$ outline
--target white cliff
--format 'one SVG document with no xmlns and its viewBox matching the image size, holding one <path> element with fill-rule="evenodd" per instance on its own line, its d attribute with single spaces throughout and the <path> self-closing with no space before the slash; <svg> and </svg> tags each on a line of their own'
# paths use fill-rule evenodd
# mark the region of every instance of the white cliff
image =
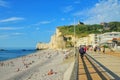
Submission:
<svg viewBox="0 0 120 80">
<path fill-rule="evenodd" d="M 48 48 L 53 49 L 63 49 L 67 47 L 68 46 L 73 46 L 74 44 L 75 39 L 73 35 L 62 35 L 62 34 L 58 28 L 57 27 L 56 32 L 52 37 L 51 35 L 51 39 L 49 43 L 48 44 L 46 43 L 38 43 L 36 47 L 38 49 L 44 49 Z"/>
<path fill-rule="evenodd" d="M 65 48 L 66 42 L 64 39 L 64 35 L 63 37 L 62 34 L 59 30 L 60 29 L 56 29 L 56 33 L 52 36 L 51 35 L 51 39 L 50 43 L 49 48 L 57 49 L 61 49 L 60 48 L 62 49 Z"/>
<path fill-rule="evenodd" d="M 39 42 L 38 44 L 37 42 L 36 48 L 37 50 L 44 49 L 48 49 L 49 48 L 49 44 L 47 43 L 43 43 Z"/>
</svg>

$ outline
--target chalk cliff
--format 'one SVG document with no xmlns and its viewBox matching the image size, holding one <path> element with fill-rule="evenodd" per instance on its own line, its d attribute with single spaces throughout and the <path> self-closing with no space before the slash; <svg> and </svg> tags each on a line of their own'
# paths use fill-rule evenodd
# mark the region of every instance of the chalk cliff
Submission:
<svg viewBox="0 0 120 80">
<path fill-rule="evenodd" d="M 49 48 L 57 49 L 61 48 L 65 48 L 66 42 L 65 37 L 61 35 L 62 33 L 58 30 L 60 29 L 56 29 L 56 33 L 52 36 L 51 35 L 51 40 L 49 44 Z"/>
<path fill-rule="evenodd" d="M 38 49 L 44 49 L 48 48 L 53 49 L 61 49 L 74 46 L 74 41 L 75 39 L 73 35 L 62 35 L 62 34 L 58 28 L 57 27 L 55 34 L 51 36 L 51 39 L 49 43 L 38 43 L 36 47 Z"/>
<path fill-rule="evenodd" d="M 38 44 L 37 42 L 36 48 L 37 50 L 44 49 L 48 49 L 49 47 L 49 43 L 43 43 L 39 42 Z"/>
</svg>

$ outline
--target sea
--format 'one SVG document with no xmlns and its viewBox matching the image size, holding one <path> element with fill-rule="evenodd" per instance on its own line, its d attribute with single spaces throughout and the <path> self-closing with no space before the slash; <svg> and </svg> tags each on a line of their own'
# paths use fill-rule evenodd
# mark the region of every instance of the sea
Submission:
<svg viewBox="0 0 120 80">
<path fill-rule="evenodd" d="M 29 54 L 34 53 L 38 50 L 35 49 L 1 49 L 0 52 L 0 61 L 3 61 L 12 59 L 20 57 L 25 56 Z"/>
</svg>

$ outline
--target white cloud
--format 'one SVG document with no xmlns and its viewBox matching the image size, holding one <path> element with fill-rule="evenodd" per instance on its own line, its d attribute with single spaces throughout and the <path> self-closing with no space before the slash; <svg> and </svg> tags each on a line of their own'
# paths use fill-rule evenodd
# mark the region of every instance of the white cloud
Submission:
<svg viewBox="0 0 120 80">
<path fill-rule="evenodd" d="M 72 5 L 68 6 L 63 9 L 63 12 L 67 13 L 73 10 L 74 9 Z"/>
<path fill-rule="evenodd" d="M 76 1 L 73 3 L 78 4 L 80 3 L 80 1 Z"/>
<path fill-rule="evenodd" d="M 35 24 L 36 25 L 47 24 L 51 23 L 51 21 L 42 21 Z"/>
<path fill-rule="evenodd" d="M 11 34 L 5 33 L 7 34 L 3 33 L 5 34 L 0 34 L 0 39 L 3 39 L 10 38 L 15 36 L 19 36 L 25 33 L 21 33 L 17 32 L 15 33 L 9 33 Z"/>
<path fill-rule="evenodd" d="M 52 22 L 50 21 L 43 21 L 38 23 L 42 24 L 48 24 Z"/>
<path fill-rule="evenodd" d="M 6 19 L 0 20 L 0 22 L 9 22 L 13 21 L 24 20 L 24 18 L 18 17 L 11 17 Z"/>
<path fill-rule="evenodd" d="M 83 16 L 85 18 L 84 22 L 88 24 L 92 24 L 104 22 L 116 21 L 120 21 L 120 1 L 118 0 L 100 0 L 99 3 L 96 3 L 95 6 L 90 9 L 74 13 L 74 16 L 81 16 L 79 17 Z"/>
<path fill-rule="evenodd" d="M 47 20 L 45 21 L 41 21 L 33 25 L 38 25 L 45 24 L 49 24 L 53 22 L 54 21 L 56 20 L 52 20 L 48 21 Z"/>
<path fill-rule="evenodd" d="M 20 28 L 14 27 L 0 27 L 0 30 L 14 30 L 23 29 L 21 26 Z"/>
<path fill-rule="evenodd" d="M 40 30 L 39 26 L 38 28 L 37 26 L 36 30 Z"/>
<path fill-rule="evenodd" d="M 25 33 L 23 33 L 15 32 L 17 33 L 12 33 L 12 35 L 21 35 Z"/>
<path fill-rule="evenodd" d="M 6 1 L 2 0 L 0 0 L 0 7 L 8 7 L 8 3 Z"/>
<path fill-rule="evenodd" d="M 61 18 L 62 21 L 65 21 L 65 18 Z"/>
</svg>

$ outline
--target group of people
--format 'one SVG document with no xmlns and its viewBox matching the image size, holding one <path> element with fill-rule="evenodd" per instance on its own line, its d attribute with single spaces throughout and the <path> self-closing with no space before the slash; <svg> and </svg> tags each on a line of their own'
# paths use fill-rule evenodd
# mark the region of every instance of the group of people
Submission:
<svg viewBox="0 0 120 80">
<path fill-rule="evenodd" d="M 90 51 L 98 52 L 102 52 L 105 53 L 105 47 L 104 46 L 100 47 L 101 46 L 95 46 L 94 49 L 91 45 L 90 47 L 86 46 L 80 46 L 79 51 L 81 57 L 82 59 L 87 50 Z"/>
<path fill-rule="evenodd" d="M 105 47 L 104 46 L 100 47 L 101 46 L 95 46 L 94 48 L 94 52 L 101 52 L 105 53 Z"/>
</svg>

